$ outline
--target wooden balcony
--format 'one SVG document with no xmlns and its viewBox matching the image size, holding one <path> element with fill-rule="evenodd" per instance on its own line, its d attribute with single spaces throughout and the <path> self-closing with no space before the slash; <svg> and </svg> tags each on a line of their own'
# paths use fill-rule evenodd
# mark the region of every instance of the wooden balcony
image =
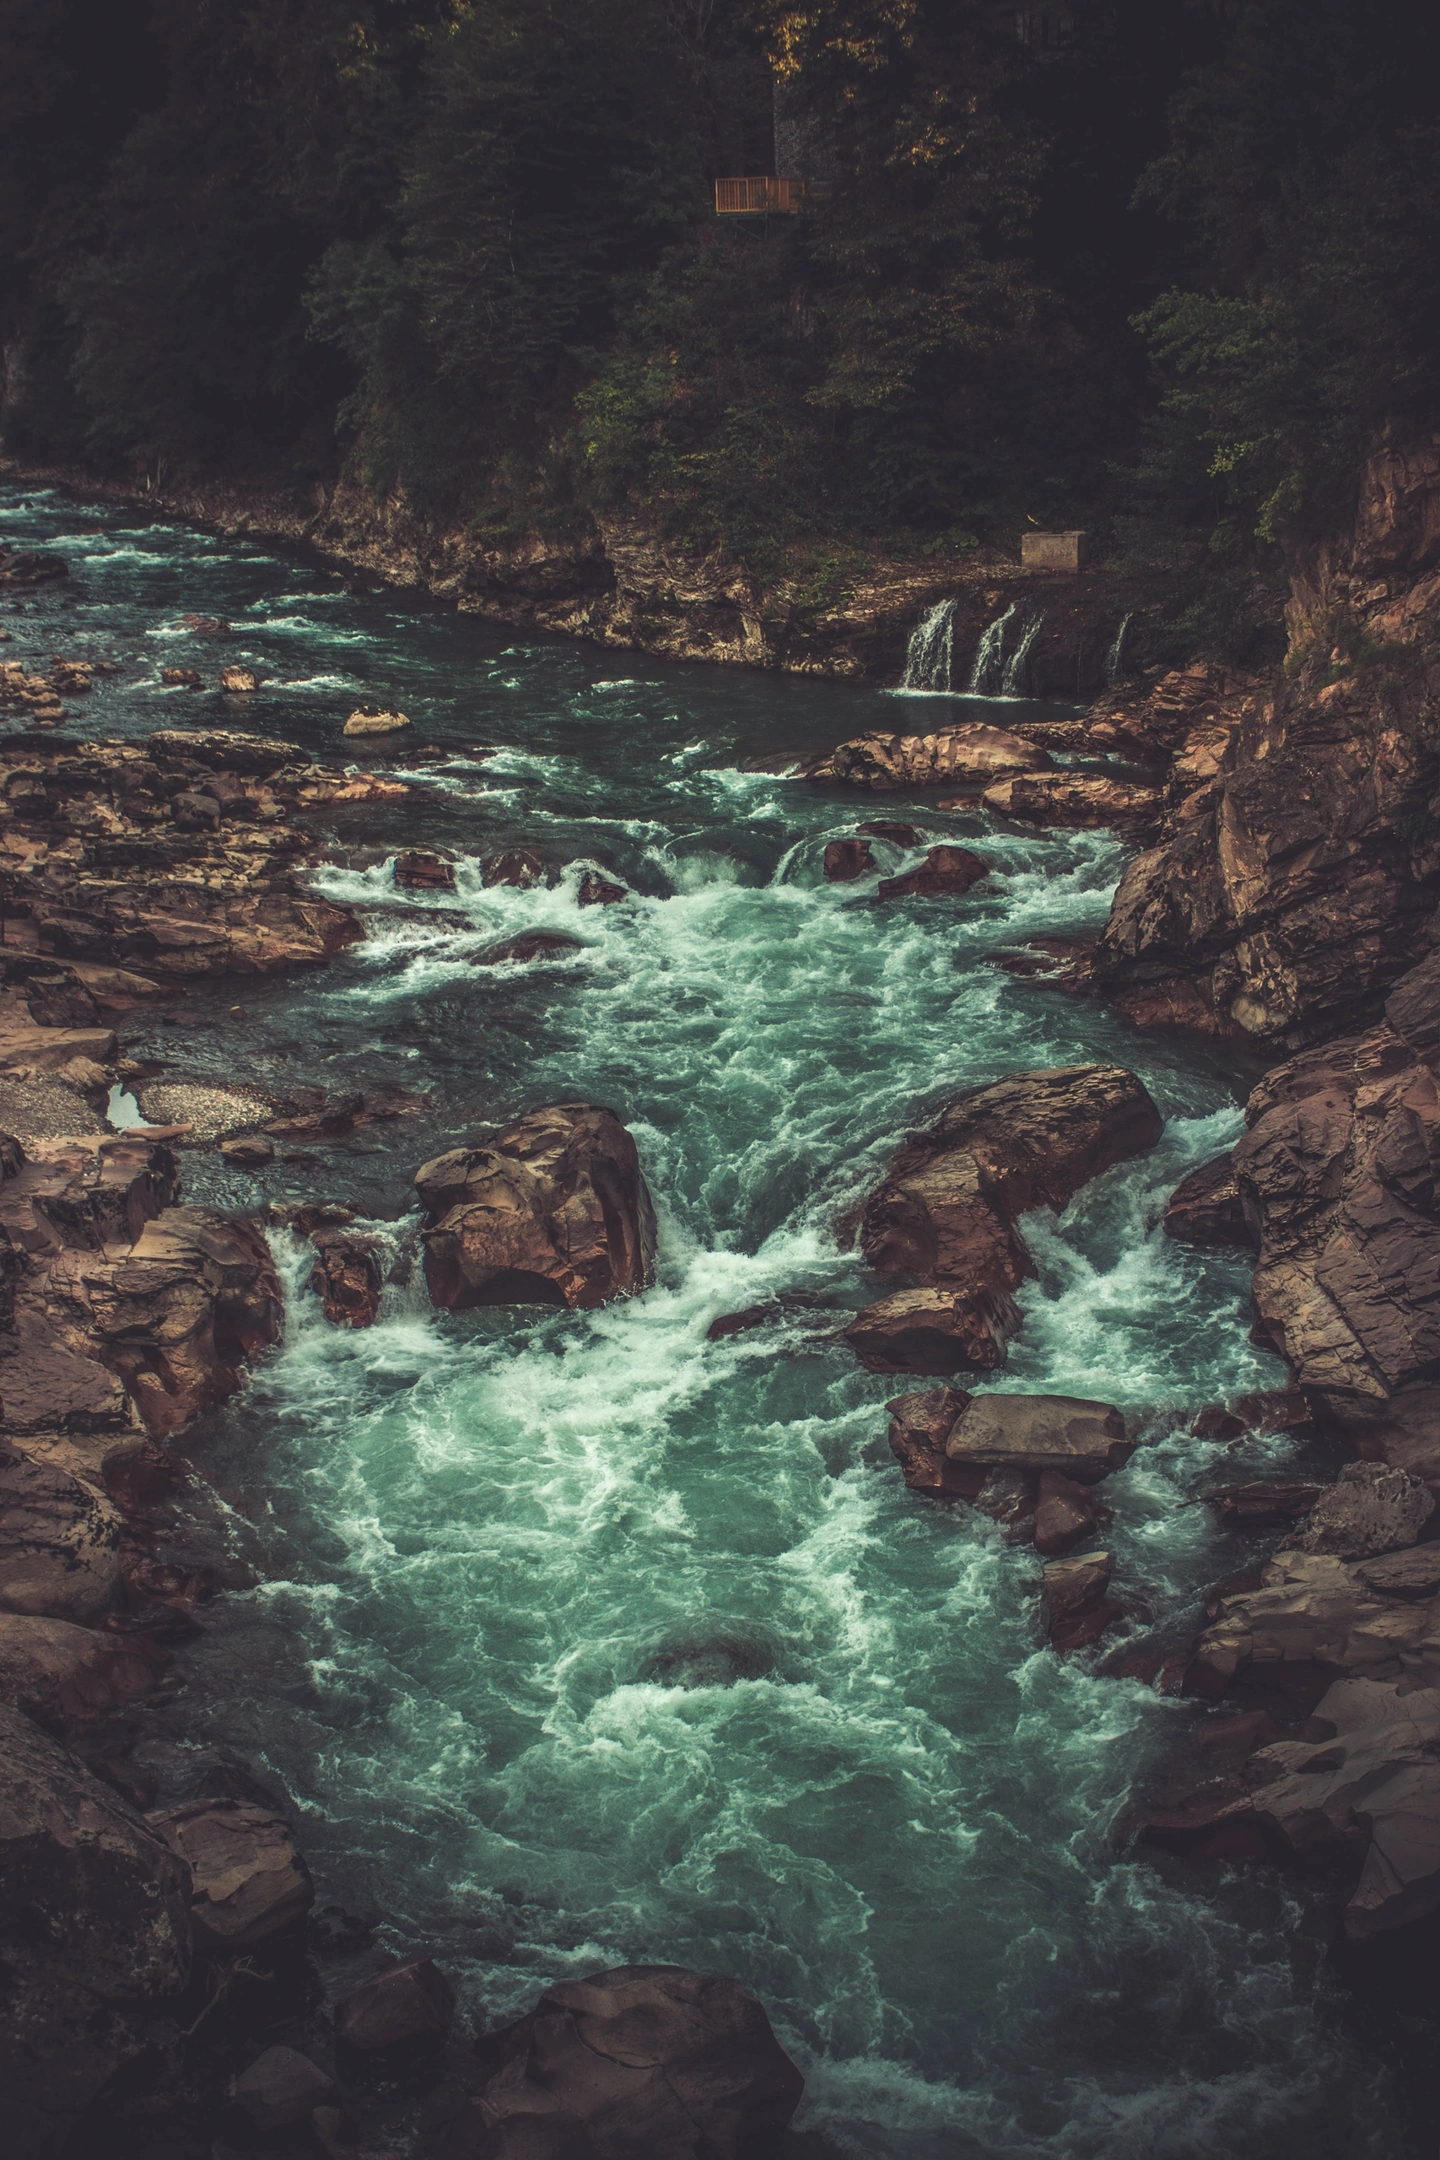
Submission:
<svg viewBox="0 0 1440 2160">
<path fill-rule="evenodd" d="M 715 214 L 722 216 L 752 216 L 772 213 L 793 214 L 799 211 L 805 190 L 803 182 L 795 178 L 768 176 L 715 179 Z"/>
</svg>

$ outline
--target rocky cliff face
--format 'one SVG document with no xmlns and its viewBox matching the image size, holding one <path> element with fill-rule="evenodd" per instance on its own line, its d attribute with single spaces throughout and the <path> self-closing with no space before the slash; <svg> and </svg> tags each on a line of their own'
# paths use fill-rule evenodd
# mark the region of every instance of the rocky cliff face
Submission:
<svg viewBox="0 0 1440 2160">
<path fill-rule="evenodd" d="M 1392 983 L 1429 952 L 1440 881 L 1440 726 L 1433 715 L 1440 686 L 1440 447 L 1382 448 L 1365 469 L 1355 533 L 1348 541 L 1315 551 L 1296 570 L 1288 616 L 1290 654 L 1274 687 L 1228 702 L 1178 775 L 1196 783 L 1174 801 L 1161 842 L 1134 862 L 1122 883 L 1097 958 L 1097 977 L 1113 992 L 1188 1008 L 1199 1024 L 1291 1050 L 1375 1020 Z"/>
</svg>

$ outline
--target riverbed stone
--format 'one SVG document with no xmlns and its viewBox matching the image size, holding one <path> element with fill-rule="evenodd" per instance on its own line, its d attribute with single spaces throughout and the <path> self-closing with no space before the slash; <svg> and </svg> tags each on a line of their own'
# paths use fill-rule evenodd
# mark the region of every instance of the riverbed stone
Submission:
<svg viewBox="0 0 1440 2160">
<path fill-rule="evenodd" d="M 454 2020 L 455 1990 L 432 1959 L 422 1958 L 402 1962 L 372 1977 L 335 2006 L 335 2034 L 344 2045 L 358 2052 L 370 2053 L 410 2047 L 443 2039 Z"/>
<path fill-rule="evenodd" d="M 268 2048 L 234 2079 L 233 2100 L 256 2129 L 262 2132 L 278 2132 L 309 2120 L 315 2108 L 331 2104 L 339 2094 L 333 2078 L 301 2052 L 280 2044 Z"/>
<path fill-rule="evenodd" d="M 1064 772 L 1024 774 L 999 781 L 985 790 L 981 803 L 986 810 L 1017 821 L 1049 827 L 1079 829 L 1108 826 L 1127 834 L 1145 836 L 1159 827 L 1164 800 L 1160 788 L 1103 777 Z"/>
<path fill-rule="evenodd" d="M 312 1232 L 316 1256 L 310 1279 L 311 1289 L 321 1297 L 325 1316 L 332 1324 L 353 1328 L 370 1327 L 377 1317 L 385 1280 L 377 1240 L 338 1229 Z"/>
<path fill-rule="evenodd" d="M 420 1167 L 414 1185 L 429 1222 L 424 1234 L 426 1278 L 436 1304 L 455 1310 L 490 1304 L 537 1303 L 589 1308 L 648 1287 L 654 1276 L 655 1215 L 633 1140 L 614 1112 L 600 1106 L 567 1102 L 536 1110 L 484 1144 L 452 1151 Z"/>
<path fill-rule="evenodd" d="M 949 1430 L 945 1442 L 946 1460 L 955 1465 L 1022 1470 L 1039 1476 L 1051 1472 L 1084 1485 L 1094 1484 L 1125 1466 L 1136 1446 L 1127 1436 L 1124 1417 L 1116 1407 L 1095 1401 L 1068 1397 L 989 1393 L 971 1397 Z"/>
<path fill-rule="evenodd" d="M 1041 1630 L 1054 1649 L 1061 1654 L 1081 1648 L 1096 1640 L 1120 1614 L 1121 1608 L 1107 1597 L 1113 1570 L 1112 1555 L 1107 1551 L 1095 1550 L 1048 1562 L 1043 1571 L 1040 1613 Z"/>
<path fill-rule="evenodd" d="M 974 1297 L 940 1288 L 898 1291 L 862 1310 L 845 1330 L 845 1338 L 867 1370 L 880 1373 L 913 1372 L 923 1374 L 994 1370 L 1004 1362 L 1007 1344 L 1020 1327 L 1020 1310 L 1005 1292 L 982 1292 Z"/>
<path fill-rule="evenodd" d="M 944 844 L 930 848 L 921 864 L 909 872 L 881 880 L 876 895 L 882 900 L 911 897 L 962 896 L 990 874 L 990 866 L 983 858 L 963 846 Z"/>
<path fill-rule="evenodd" d="M 1165 1236 L 1199 1247 L 1253 1247 L 1256 1241 L 1246 1216 L 1229 1152 L 1191 1171 L 1172 1192 L 1162 1219 Z"/>
<path fill-rule="evenodd" d="M 89 1774 L 76 1757 L 12 1708 L 0 1707 L 0 1995 L 0 2086 L 5 2098 L 6 2148 L 15 2160 L 48 2160 L 63 2148 L 74 2122 L 116 2073 L 147 2046 L 145 2015 L 181 1993 L 190 1978 L 191 1948 L 188 1883 L 183 1865 L 115 1791 Z"/>
<path fill-rule="evenodd" d="M 823 859 L 823 874 L 827 880 L 839 882 L 854 881 L 870 874 L 876 866 L 872 850 L 863 838 L 848 838 L 828 842 L 825 848 Z"/>
<path fill-rule="evenodd" d="M 54 1464 L 35 1460 L 0 1443 L 0 1608 L 10 1612 L 46 1615 L 83 1623 L 97 1618 L 114 1603 L 121 1579 L 119 1514 L 107 1498 Z"/>
<path fill-rule="evenodd" d="M 189 1868 L 192 1882 L 192 1916 L 197 1944 L 212 1951 L 244 1952 L 286 1936 L 300 1928 L 315 1896 L 310 1876 L 284 1819 L 268 1808 L 226 1798 L 201 1798 L 147 1816 L 150 1826 Z"/>
<path fill-rule="evenodd" d="M 846 785 L 884 791 L 908 787 L 952 786 L 972 781 L 977 787 L 1003 773 L 1047 771 L 1052 761 L 1044 749 L 1014 732 L 979 723 L 917 735 L 871 731 L 841 744 L 827 758 L 810 769 L 806 777 L 835 779 Z"/>
<path fill-rule="evenodd" d="M 646 1964 L 622 1968 L 550 1987 L 527 2017 L 481 2044 L 502 2060 L 451 2131 L 447 2154 L 474 2156 L 537 2152 L 557 2160 L 561 2156 L 643 2156 L 649 2160 L 755 2160 L 788 2125 L 803 2093 L 804 2078 L 777 2043 L 762 2004 L 741 1984 L 723 1975 Z"/>
</svg>

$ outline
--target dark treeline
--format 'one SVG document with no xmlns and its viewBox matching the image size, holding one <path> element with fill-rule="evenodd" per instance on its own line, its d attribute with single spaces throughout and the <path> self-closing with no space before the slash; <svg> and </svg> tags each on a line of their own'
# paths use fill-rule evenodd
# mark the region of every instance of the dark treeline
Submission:
<svg viewBox="0 0 1440 2160">
<path fill-rule="evenodd" d="M 246 476 L 294 484 L 348 471 L 495 530 L 636 506 L 697 542 L 722 541 L 765 569 L 787 548 L 859 538 L 940 549 L 1010 541 L 1025 522 L 1097 525 L 1131 550 L 1202 549 L 1215 565 L 1240 564 L 1343 515 L 1360 455 L 1384 424 L 1427 425 L 1440 411 L 1440 11 L 1344 0 L 1082 0 L 1028 7 L 982 0 L 32 0 L 0 0 L 0 311 L 7 439 L 14 450 L 178 477 Z M 713 216 L 713 179 L 772 170 L 772 83 L 778 78 L 811 188 L 804 212 L 751 226 Z"/>
</svg>

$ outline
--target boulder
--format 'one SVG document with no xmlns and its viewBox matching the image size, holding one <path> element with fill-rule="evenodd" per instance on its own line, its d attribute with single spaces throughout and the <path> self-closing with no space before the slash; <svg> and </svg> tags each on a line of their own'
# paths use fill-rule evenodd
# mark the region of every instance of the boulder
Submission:
<svg viewBox="0 0 1440 2160">
<path fill-rule="evenodd" d="M 921 737 L 872 731 L 842 744 L 807 776 L 832 779 L 877 791 L 971 783 L 979 787 L 1003 773 L 1046 771 L 1052 763 L 1047 752 L 1013 732 L 981 724 L 939 730 Z"/>
<path fill-rule="evenodd" d="M 255 1170 L 271 1166 L 275 1159 L 274 1141 L 266 1133 L 251 1133 L 220 1141 L 220 1152 L 223 1159 L 232 1167 L 245 1170 Z"/>
<path fill-rule="evenodd" d="M 1113 1568 L 1112 1556 L 1107 1551 L 1094 1551 L 1048 1562 L 1043 1569 L 1040 1621 L 1043 1634 L 1057 1652 L 1070 1652 L 1095 1641 L 1120 1614 L 1121 1609 L 1107 1595 Z"/>
<path fill-rule="evenodd" d="M 396 856 L 393 868 L 394 883 L 402 889 L 454 891 L 456 881 L 453 861 L 432 851 L 411 849 L 402 851 Z"/>
<path fill-rule="evenodd" d="M 1371 1462 L 1359 1461 L 1345 1465 L 1336 1483 L 1323 1489 L 1310 1513 L 1307 1527 L 1295 1544 L 1300 1551 L 1330 1553 L 1349 1560 L 1387 1553 L 1416 1543 L 1437 1502 L 1427 1485 L 1404 1471 Z"/>
<path fill-rule="evenodd" d="M 421 1958 L 398 1964 L 374 1976 L 335 2006 L 336 2037 L 346 2046 L 362 2054 L 379 2053 L 445 2038 L 454 2019 L 455 1995 L 451 1984 L 430 1958 Z"/>
<path fill-rule="evenodd" d="M 1040 1476 L 1033 1517 L 1033 1538 L 1037 1551 L 1047 1557 L 1060 1557 L 1092 1538 L 1101 1516 L 1092 1491 L 1086 1484 L 1057 1472 L 1047 1471 Z"/>
<path fill-rule="evenodd" d="M 344 723 L 342 734 L 347 737 L 362 737 L 391 735 L 409 728 L 412 724 L 408 716 L 398 711 L 362 710 L 351 712 Z"/>
<path fill-rule="evenodd" d="M 171 816 L 180 832 L 194 833 L 218 832 L 221 822 L 221 806 L 209 793 L 185 790 L 178 793 L 171 799 Z"/>
<path fill-rule="evenodd" d="M 98 1251 L 110 1246 L 132 1246 L 148 1224 L 175 1200 L 180 1180 L 174 1155 L 168 1146 L 142 1134 L 88 1135 L 31 1142 L 22 1166 L 0 1186 L 0 1230 L 14 1246 L 42 1259 L 65 1247 Z"/>
<path fill-rule="evenodd" d="M 178 687 L 195 690 L 203 688 L 203 679 L 197 670 L 181 667 L 173 667 L 161 669 L 161 683 L 168 687 Z"/>
<path fill-rule="evenodd" d="M 537 960 L 561 957 L 585 949 L 582 941 L 562 933 L 531 931 L 487 947 L 472 957 L 472 965 L 526 964 Z"/>
<path fill-rule="evenodd" d="M 901 1466 L 907 1488 L 934 1497 L 971 1498 L 980 1488 L 970 1466 L 950 1462 L 944 1446 L 958 1418 L 972 1398 L 963 1391 L 944 1387 L 904 1395 L 886 1405 L 891 1417 L 887 1442 Z"/>
<path fill-rule="evenodd" d="M 777 2043 L 760 2001 L 733 1979 L 672 1966 L 643 1965 L 622 1968 L 548 1988 L 527 2018 L 481 2044 L 489 2055 L 504 2057 L 467 2109 L 474 2144 L 452 2143 L 448 2152 L 499 2156 L 532 2152 L 590 2160 L 754 2160 L 791 2122 L 805 2081 Z"/>
<path fill-rule="evenodd" d="M 930 1130 L 907 1141 L 864 1211 L 859 1242 L 867 1262 L 879 1272 L 974 1291 L 985 1288 L 1013 1290 L 1034 1268 L 1014 1221 L 1033 1206 L 1061 1209 L 1083 1184 L 1106 1169 L 1155 1145 L 1164 1123 L 1143 1085 L 1125 1069 L 1099 1066 L 1026 1072 L 958 1097 Z"/>
<path fill-rule="evenodd" d="M 310 1278 L 310 1287 L 321 1297 L 326 1318 L 334 1324 L 355 1328 L 372 1326 L 377 1316 L 385 1280 L 375 1239 L 336 1231 L 319 1231 L 311 1235 L 317 1256 Z"/>
<path fill-rule="evenodd" d="M 581 907 L 614 904 L 628 897 L 627 889 L 592 870 L 586 870 L 582 876 L 577 893 L 577 905 Z"/>
<path fill-rule="evenodd" d="M 1049 827 L 1079 829 L 1108 826 L 1127 834 L 1147 834 L 1158 826 L 1164 801 L 1159 788 L 1102 777 L 1061 772 L 1016 776 L 987 787 L 982 797 L 983 808 L 1017 821 Z"/>
<path fill-rule="evenodd" d="M 201 1798 L 147 1816 L 150 1826 L 190 1870 L 192 1919 L 196 1946 L 215 1953 L 247 1951 L 299 1929 L 314 1898 L 312 1881 L 284 1820 L 268 1808 L 226 1798 Z"/>
<path fill-rule="evenodd" d="M 229 665 L 220 670 L 220 686 L 223 691 L 234 693 L 251 693 L 259 689 L 259 678 L 255 670 L 241 665 Z M 347 724 L 347 732 L 351 732 Z"/>
<path fill-rule="evenodd" d="M 435 1303 L 452 1310 L 488 1304 L 535 1303 L 589 1308 L 648 1287 L 654 1276 L 655 1214 L 632 1138 L 612 1110 L 572 1102 L 535 1110 L 485 1145 L 453 1151 L 422 1166 L 414 1182 L 429 1223 L 424 1233 L 426 1277 Z"/>
<path fill-rule="evenodd" d="M 876 866 L 873 854 L 867 842 L 859 837 L 827 842 L 823 858 L 823 874 L 827 880 L 841 882 L 857 880 L 870 874 Z"/>
<path fill-rule="evenodd" d="M 983 1292 L 973 1297 L 939 1288 L 896 1292 L 862 1310 L 845 1330 L 845 1338 L 867 1370 L 880 1373 L 908 1372 L 940 1374 L 961 1371 L 991 1371 L 1004 1363 L 1007 1344 L 1020 1327 L 1020 1310 L 1006 1292 Z"/>
<path fill-rule="evenodd" d="M 122 1578 L 119 1552 L 120 1516 L 108 1500 L 54 1464 L 37 1461 L 0 1444 L 0 1609 L 14 1613 L 44 1615 L 82 1623 L 97 1618 L 113 1603 Z"/>
<path fill-rule="evenodd" d="M 105 1028 L 67 1028 L 0 1024 L 0 1067 L 26 1068 L 32 1072 L 55 1072 L 78 1058 L 104 1066 L 112 1064 L 118 1053 L 117 1039 L 113 1031 Z"/>
<path fill-rule="evenodd" d="M 57 1732 L 80 1728 L 106 1718 L 155 1690 L 168 1662 L 165 1653 L 143 1637 L 92 1630 L 62 1619 L 0 1612 L 0 1702 Z"/>
<path fill-rule="evenodd" d="M 1049 1471 L 1088 1486 L 1123 1468 L 1134 1451 L 1121 1411 L 1101 1402 L 1065 1397 L 990 1393 L 968 1399 L 945 1438 L 945 1454 L 951 1464 L 983 1469 L 1000 1468 L 1041 1475 Z"/>
<path fill-rule="evenodd" d="M 1231 1156 L 1228 1152 L 1191 1172 L 1172 1192 L 1162 1220 L 1165 1236 L 1200 1247 L 1254 1247 L 1255 1239 L 1245 1215 Z"/>
<path fill-rule="evenodd" d="M 511 849 L 484 857 L 481 866 L 483 884 L 488 887 L 505 886 L 528 888 L 546 882 L 546 865 L 539 855 L 527 849 Z"/>
<path fill-rule="evenodd" d="M 1314 1701 L 1330 1679 L 1346 1676 L 1387 1680 L 1415 1676 L 1428 1685 L 1440 1685 L 1440 1653 L 1430 1646 L 1432 1633 L 1440 1623 L 1440 1605 L 1428 1591 L 1427 1558 L 1413 1575 L 1414 1556 L 1409 1552 L 1356 1562 L 1291 1549 L 1279 1552 L 1262 1568 L 1258 1585 L 1222 1588 L 1213 1595 L 1208 1608 L 1210 1623 L 1197 1639 L 1185 1679 L 1186 1690 L 1216 1697 L 1250 1680 L 1263 1680 L 1292 1696 Z"/>
<path fill-rule="evenodd" d="M 989 875 L 990 866 L 972 851 L 956 845 L 939 845 L 929 850 L 922 864 L 910 872 L 880 881 L 876 891 L 879 899 L 951 895 L 962 896 L 975 884 Z"/>
<path fill-rule="evenodd" d="M 876 820 L 859 824 L 856 829 L 858 835 L 863 838 L 877 838 L 904 849 L 912 849 L 919 845 L 921 835 L 912 825 L 896 821 Z"/>
<path fill-rule="evenodd" d="M 1205 1495 L 1206 1502 L 1214 1507 L 1223 1526 L 1233 1530 L 1268 1528 L 1281 1524 L 1293 1524 L 1308 1514 L 1325 1487 L 1303 1481 L 1263 1480 L 1219 1488 Z"/>
<path fill-rule="evenodd" d="M 309 2121 L 316 2108 L 331 2105 L 339 2095 L 334 2079 L 306 2056 L 293 2049 L 277 2045 L 269 2048 L 234 2079 L 233 2099 L 255 2129 L 265 2133 L 279 2131 Z"/>
<path fill-rule="evenodd" d="M 0 2088 L 5 2096 L 7 2147 L 16 2160 L 48 2160 L 65 2146 L 71 2126 L 117 2072 L 148 2045 L 143 2018 L 188 1985 L 192 1957 L 186 1869 L 116 1792 L 89 1774 L 75 1757 L 11 1708 L 0 1708 L 0 1992 L 6 2011 L 0 2022 Z"/>
</svg>

